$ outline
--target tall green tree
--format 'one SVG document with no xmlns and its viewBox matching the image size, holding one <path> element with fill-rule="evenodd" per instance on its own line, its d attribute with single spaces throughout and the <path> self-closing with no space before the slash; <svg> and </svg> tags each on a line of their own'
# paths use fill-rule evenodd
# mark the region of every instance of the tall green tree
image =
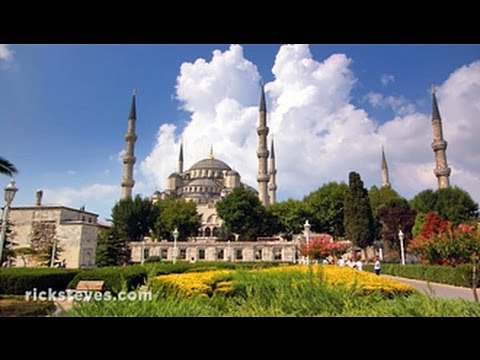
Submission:
<svg viewBox="0 0 480 360">
<path fill-rule="evenodd" d="M 179 240 L 182 241 L 187 239 L 187 237 L 195 235 L 201 225 L 201 218 L 196 209 L 196 204 L 192 202 L 170 197 L 159 201 L 155 205 L 158 214 L 154 224 L 154 236 L 158 239 L 174 240 L 172 234 L 175 228 L 177 228 L 179 232 Z"/>
<path fill-rule="evenodd" d="M 474 202 L 469 193 L 456 186 L 442 189 L 435 191 L 429 189 L 419 192 L 410 202 L 410 206 L 418 212 L 427 213 L 433 211 L 440 215 L 443 219 L 451 221 L 453 224 L 457 225 L 463 222 L 470 222 L 475 221 L 478 215 L 478 204 Z"/>
<path fill-rule="evenodd" d="M 152 204 L 148 198 L 143 199 L 138 195 L 133 199 L 123 199 L 115 204 L 112 210 L 112 221 L 115 228 L 115 233 L 126 241 L 141 241 L 143 237 L 149 234 L 153 226 L 158 214 L 158 210 Z"/>
<path fill-rule="evenodd" d="M 260 202 L 257 195 L 242 187 L 237 187 L 228 195 L 216 203 L 217 213 L 223 220 L 228 231 L 238 234 L 241 240 L 255 241 L 258 236 L 268 235 L 265 230 L 266 226 L 265 221 L 267 214 L 265 207 Z"/>
<path fill-rule="evenodd" d="M 330 182 L 325 184 L 315 191 L 306 196 L 304 200 L 309 217 L 310 222 L 312 226 L 312 231 L 330 234 L 336 238 L 345 236 L 344 219 L 344 204 L 347 192 L 348 192 L 348 186 L 343 182 L 339 183 L 335 182 Z"/>
<path fill-rule="evenodd" d="M 311 214 L 307 212 L 305 203 L 303 201 L 288 199 L 288 200 L 271 204 L 267 208 L 267 214 L 271 224 L 273 224 L 273 228 L 269 232 L 276 234 L 280 234 L 288 240 L 292 240 L 294 234 L 300 234 L 303 230 L 303 223 L 308 219 Z"/>
<path fill-rule="evenodd" d="M 378 210 L 381 206 L 386 204 L 395 199 L 400 199 L 402 198 L 393 188 L 386 186 L 379 188 L 374 185 L 370 188 L 369 193 L 368 193 L 372 210 L 373 215 L 375 216 Z"/>
<path fill-rule="evenodd" d="M 6 159 L 0 156 L 0 174 L 11 176 L 14 174 L 18 173 L 18 171 L 14 165 Z"/>
<path fill-rule="evenodd" d="M 96 260 L 96 264 L 98 267 L 111 266 L 117 266 L 122 265 L 128 262 L 130 255 L 130 253 L 127 241 L 118 234 L 117 229 L 113 227 L 109 229 L 100 229 L 97 238 Z"/>
<path fill-rule="evenodd" d="M 364 248 L 367 246 L 372 244 L 374 239 L 374 225 L 372 212 L 368 196 L 368 192 L 363 183 L 358 173 L 354 172 L 350 172 L 349 177 L 349 188 L 345 198 L 344 209 L 344 225 L 347 238 L 355 245 Z"/>
</svg>

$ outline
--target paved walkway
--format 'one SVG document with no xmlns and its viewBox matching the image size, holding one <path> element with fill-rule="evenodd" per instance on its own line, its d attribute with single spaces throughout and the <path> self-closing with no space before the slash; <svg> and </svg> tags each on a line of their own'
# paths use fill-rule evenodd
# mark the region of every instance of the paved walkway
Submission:
<svg viewBox="0 0 480 360">
<path fill-rule="evenodd" d="M 387 275 L 381 275 L 381 276 L 403 282 L 413 286 L 421 292 L 430 295 L 437 297 L 460 299 L 474 301 L 472 289 L 468 288 L 455 286 L 424 281 L 393 276 Z M 477 289 L 477 292 L 480 298 L 480 289 Z"/>
</svg>

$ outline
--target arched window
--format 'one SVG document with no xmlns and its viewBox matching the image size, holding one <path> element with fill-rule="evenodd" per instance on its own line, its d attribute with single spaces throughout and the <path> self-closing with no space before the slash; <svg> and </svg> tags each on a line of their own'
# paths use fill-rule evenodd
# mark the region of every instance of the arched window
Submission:
<svg viewBox="0 0 480 360">
<path fill-rule="evenodd" d="M 211 232 L 210 228 L 206 227 L 208 228 L 205 228 L 204 235 L 205 233 L 205 237 L 211 237 Z"/>
<path fill-rule="evenodd" d="M 220 233 L 219 228 L 215 227 L 212 230 L 212 236 L 214 237 L 218 237 Z"/>
<path fill-rule="evenodd" d="M 204 236 L 203 231 L 202 227 L 201 229 L 200 227 L 197 232 L 197 236 L 199 237 L 203 237 Z"/>
</svg>

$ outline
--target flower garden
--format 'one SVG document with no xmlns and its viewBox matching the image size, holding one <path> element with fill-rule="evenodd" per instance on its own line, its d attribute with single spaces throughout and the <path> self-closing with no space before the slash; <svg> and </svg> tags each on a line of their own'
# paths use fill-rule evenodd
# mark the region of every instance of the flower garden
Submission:
<svg viewBox="0 0 480 360">
<path fill-rule="evenodd" d="M 83 302 L 76 304 L 65 316 L 261 316 L 440 316 L 480 316 L 480 305 L 468 301 L 436 299 L 420 294 L 408 285 L 368 273 L 333 265 L 314 265 L 308 266 L 291 265 L 259 269 L 240 268 L 234 269 L 189 269 L 193 272 L 173 273 L 158 276 L 154 269 L 150 269 L 148 285 L 153 294 L 151 301 L 121 302 Z"/>
</svg>

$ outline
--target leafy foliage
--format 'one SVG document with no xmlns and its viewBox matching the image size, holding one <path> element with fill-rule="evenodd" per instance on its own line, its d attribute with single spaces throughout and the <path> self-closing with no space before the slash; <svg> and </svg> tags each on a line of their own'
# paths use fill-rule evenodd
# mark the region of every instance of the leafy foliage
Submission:
<svg viewBox="0 0 480 360">
<path fill-rule="evenodd" d="M 188 239 L 187 237 L 195 235 L 198 229 L 201 225 L 201 219 L 196 209 L 196 204 L 192 202 L 173 198 L 165 198 L 167 199 L 160 200 L 154 205 L 157 209 L 156 211 L 158 215 L 155 221 L 153 233 L 157 239 L 164 239 L 173 240 L 173 236 L 172 234 L 175 228 L 177 228 L 179 232 L 179 239 L 180 241 Z"/>
<path fill-rule="evenodd" d="M 349 188 L 345 198 L 344 207 L 344 224 L 347 238 L 355 245 L 363 248 L 373 243 L 374 235 L 374 222 L 367 191 L 364 186 L 359 174 L 355 172 L 351 172 L 349 175 Z"/>
<path fill-rule="evenodd" d="M 9 176 L 14 176 L 12 175 L 18 173 L 18 171 L 14 165 L 11 162 L 4 158 L 0 156 L 0 174 L 8 175 Z"/>
<path fill-rule="evenodd" d="M 126 241 L 141 241 L 144 236 L 148 235 L 158 214 L 157 209 L 153 206 L 148 198 L 143 199 L 138 195 L 133 199 L 123 199 L 115 204 L 112 210 L 112 221 L 117 235 Z"/>
<path fill-rule="evenodd" d="M 468 192 L 456 186 L 442 189 L 435 191 L 428 189 L 420 192 L 410 201 L 410 205 L 418 212 L 427 213 L 433 211 L 440 215 L 443 219 L 451 221 L 455 225 L 465 222 L 474 221 L 478 215 L 478 204 L 474 202 Z"/>
<path fill-rule="evenodd" d="M 336 238 L 345 236 L 344 219 L 344 203 L 348 191 L 348 187 L 345 183 L 329 182 L 307 196 L 304 199 L 309 216 L 312 226 L 312 231 L 331 234 Z"/>
<path fill-rule="evenodd" d="M 129 247 L 125 239 L 119 236 L 115 227 L 108 229 L 100 229 L 97 238 L 96 261 L 96 265 L 99 267 L 123 265 L 128 262 L 130 255 Z"/>
<path fill-rule="evenodd" d="M 411 209 L 408 203 L 405 199 L 397 198 L 399 199 L 394 199 L 379 208 L 377 213 L 382 225 L 381 236 L 384 241 L 388 243 L 390 248 L 393 249 L 399 250 L 399 244 L 398 233 L 401 228 L 405 236 L 405 244 L 411 239 L 411 233 L 414 223 L 416 214 L 415 210 Z"/>
<path fill-rule="evenodd" d="M 378 209 L 383 206 L 384 206 L 394 200 L 403 199 L 393 188 L 386 186 L 379 189 L 374 185 L 370 188 L 369 193 L 369 197 L 373 215 L 377 215 Z"/>
<path fill-rule="evenodd" d="M 328 235 L 323 234 L 316 236 L 311 238 L 308 244 L 304 243 L 300 246 L 300 254 L 307 257 L 311 259 L 323 259 L 329 256 L 338 256 L 346 252 L 350 245 L 343 242 L 333 241 L 332 237 Z"/>
<path fill-rule="evenodd" d="M 265 235 L 270 235 L 265 233 L 266 228 L 265 219 L 268 216 L 266 210 L 256 195 L 250 191 L 241 187 L 237 187 L 228 195 L 219 201 L 216 205 L 217 213 L 223 220 L 228 231 L 238 234 L 241 240 L 249 240 L 254 241 L 258 236 Z"/>
<path fill-rule="evenodd" d="M 309 214 L 306 209 L 305 203 L 298 200 L 288 199 L 288 200 L 271 204 L 267 208 L 267 213 L 270 219 L 272 219 L 273 227 L 270 232 L 273 233 L 281 233 L 284 238 L 291 240 L 294 234 L 298 234 L 302 232 L 304 220 L 308 218 Z"/>
</svg>

